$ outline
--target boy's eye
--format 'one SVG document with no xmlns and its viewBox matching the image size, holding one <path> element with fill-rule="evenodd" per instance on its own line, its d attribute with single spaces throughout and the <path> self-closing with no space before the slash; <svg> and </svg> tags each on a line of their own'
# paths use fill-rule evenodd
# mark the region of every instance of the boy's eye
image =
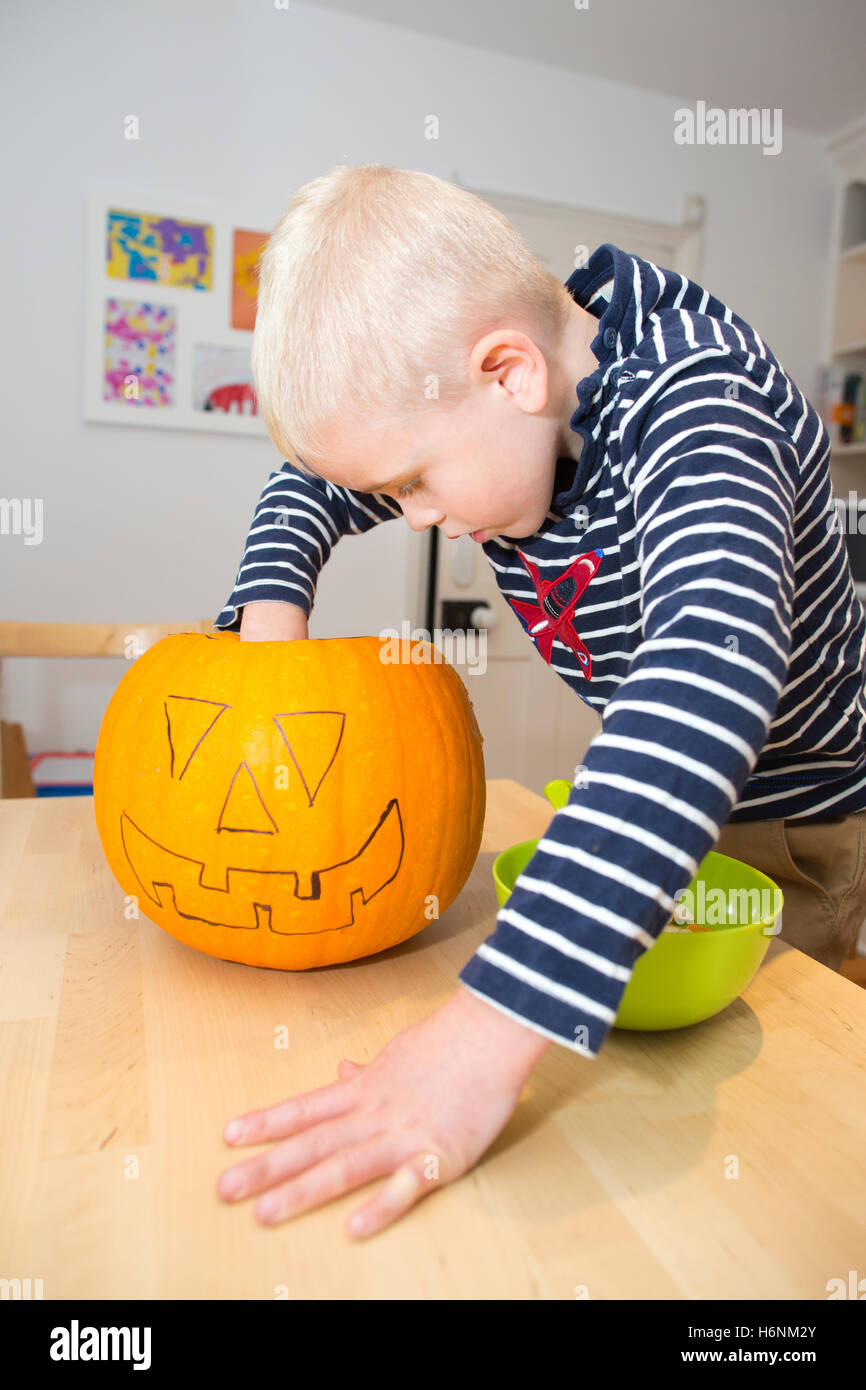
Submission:
<svg viewBox="0 0 866 1390">
<path fill-rule="evenodd" d="M 400 488 L 397 493 L 397 497 L 401 499 L 406 496 L 410 495 L 420 484 L 420 479 L 416 478 Z"/>
</svg>

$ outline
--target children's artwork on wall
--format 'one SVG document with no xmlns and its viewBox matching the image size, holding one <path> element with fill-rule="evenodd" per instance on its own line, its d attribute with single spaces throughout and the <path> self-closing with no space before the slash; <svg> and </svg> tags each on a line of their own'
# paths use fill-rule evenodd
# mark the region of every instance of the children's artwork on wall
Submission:
<svg viewBox="0 0 866 1390">
<path fill-rule="evenodd" d="M 194 410 L 203 411 L 237 412 L 243 414 L 253 414 L 257 410 L 252 380 L 249 349 L 200 344 L 195 346 L 192 389 Z"/>
<path fill-rule="evenodd" d="M 252 435 L 268 441 L 257 406 L 250 364 L 257 295 L 257 262 L 270 233 L 249 230 L 267 226 L 274 209 L 255 208 L 222 209 L 181 193 L 94 185 L 86 192 L 84 414 L 86 421 Z"/>
<path fill-rule="evenodd" d="M 253 331 L 255 325 L 256 303 L 258 286 L 257 269 L 259 256 L 268 239 L 268 234 L 237 229 L 234 233 L 231 315 L 231 327 Z"/>
<path fill-rule="evenodd" d="M 173 310 L 167 306 L 126 299 L 110 299 L 106 301 L 103 400 L 145 407 L 169 407 L 174 404 L 175 356 L 175 322 Z"/>
<path fill-rule="evenodd" d="M 107 213 L 106 242 L 106 269 L 109 276 L 125 279 L 146 280 L 204 290 L 211 290 L 213 231 L 212 225 L 179 220 L 171 217 L 109 209 Z"/>
</svg>

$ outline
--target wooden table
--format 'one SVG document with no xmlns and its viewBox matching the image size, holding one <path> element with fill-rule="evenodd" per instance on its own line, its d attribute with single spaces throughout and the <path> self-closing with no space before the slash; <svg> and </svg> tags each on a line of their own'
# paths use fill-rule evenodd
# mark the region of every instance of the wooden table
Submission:
<svg viewBox="0 0 866 1390">
<path fill-rule="evenodd" d="M 239 1155 L 221 1141 L 228 1117 L 333 1081 L 340 1057 L 370 1060 L 392 1034 L 434 1009 L 454 990 L 459 969 L 494 927 L 496 904 L 490 866 L 499 848 L 544 831 L 551 813 L 545 800 L 511 780 L 490 781 L 483 850 L 458 902 L 413 940 L 367 961 L 295 975 L 218 961 L 182 945 L 147 920 L 125 920 L 122 895 L 101 854 L 90 798 L 0 800 L 0 1099 L 3 1133 L 0 1185 L 0 1277 L 42 1279 L 44 1298 L 185 1299 L 575 1299 L 693 1299 L 827 1299 L 826 1281 L 866 1267 L 866 992 L 776 938 L 746 996 L 705 1024 L 663 1034 L 613 1032 L 594 1061 L 553 1044 L 540 1062 L 509 1125 L 471 1173 L 427 1198 L 390 1230 L 357 1245 L 343 1235 L 344 1218 L 362 1199 L 358 1192 L 269 1230 L 254 1219 L 252 1199 L 232 1207 L 214 1192 L 218 1173 Z M 288 1026 L 289 1050 L 274 1047 L 275 1027 Z"/>
</svg>

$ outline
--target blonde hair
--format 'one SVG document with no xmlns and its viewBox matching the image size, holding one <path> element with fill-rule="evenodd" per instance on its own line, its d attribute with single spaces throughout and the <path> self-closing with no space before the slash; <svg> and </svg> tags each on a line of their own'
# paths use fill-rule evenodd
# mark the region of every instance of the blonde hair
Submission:
<svg viewBox="0 0 866 1390">
<path fill-rule="evenodd" d="M 475 341 L 495 327 L 518 321 L 544 349 L 557 343 L 572 302 L 567 288 L 534 257 L 503 213 L 470 192 L 429 173 L 373 164 L 358 167 L 339 165 L 298 189 L 260 256 L 257 312 L 252 349 L 252 371 L 259 409 L 271 440 L 285 458 L 308 474 L 327 463 L 321 436 L 346 417 L 377 427 L 401 425 L 432 408 L 456 404 L 466 393 L 468 359 Z"/>
</svg>

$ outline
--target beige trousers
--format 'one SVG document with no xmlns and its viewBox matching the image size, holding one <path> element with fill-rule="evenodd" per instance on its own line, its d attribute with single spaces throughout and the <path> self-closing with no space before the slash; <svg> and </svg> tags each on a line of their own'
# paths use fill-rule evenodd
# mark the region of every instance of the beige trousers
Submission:
<svg viewBox="0 0 866 1390">
<path fill-rule="evenodd" d="M 789 819 L 726 823 L 715 850 L 736 858 L 767 874 L 780 888 L 784 898 L 779 937 L 835 971 L 853 953 L 866 913 L 866 810 L 829 820 Z"/>
</svg>

